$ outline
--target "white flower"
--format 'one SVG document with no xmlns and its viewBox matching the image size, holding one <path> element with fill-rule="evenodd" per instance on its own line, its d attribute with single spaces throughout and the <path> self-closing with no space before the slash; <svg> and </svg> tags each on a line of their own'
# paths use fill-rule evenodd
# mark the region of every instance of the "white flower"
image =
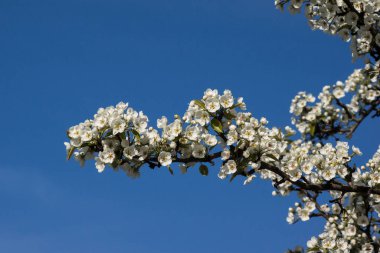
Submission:
<svg viewBox="0 0 380 253">
<path fill-rule="evenodd" d="M 310 212 L 313 212 L 315 210 L 316 206 L 315 202 L 309 201 L 306 203 L 304 208 Z"/>
<path fill-rule="evenodd" d="M 261 117 L 260 119 L 260 123 L 263 125 L 269 124 L 268 123 L 268 122 L 266 118 L 265 117 Z"/>
<path fill-rule="evenodd" d="M 135 156 L 139 153 L 138 152 L 134 146 L 132 145 L 133 146 L 128 146 L 124 148 L 123 153 L 123 154 L 126 158 L 131 160 Z"/>
<path fill-rule="evenodd" d="M 205 143 L 209 146 L 211 146 L 211 147 L 216 145 L 218 141 L 217 140 L 216 136 L 210 134 L 206 134 L 205 138 L 204 139 Z"/>
<path fill-rule="evenodd" d="M 242 97 L 239 97 L 237 100 L 237 104 L 240 109 L 242 110 L 246 110 L 246 106 L 245 102 L 244 102 Z"/>
<path fill-rule="evenodd" d="M 344 233 L 345 231 L 346 236 L 351 237 L 355 236 L 356 235 L 356 231 L 357 231 L 355 226 L 350 224 L 351 225 L 349 225 L 346 227 Z"/>
<path fill-rule="evenodd" d="M 97 115 L 96 117 L 95 115 L 94 122 L 94 126 L 98 128 L 99 129 L 101 129 L 105 127 L 107 123 L 107 121 L 106 117 L 105 117 L 101 115 Z"/>
<path fill-rule="evenodd" d="M 182 126 L 181 121 L 177 120 L 175 120 L 175 121 L 164 128 L 164 132 L 163 136 L 167 138 L 169 140 L 174 140 L 182 131 Z"/>
<path fill-rule="evenodd" d="M 230 150 L 226 149 L 225 148 L 222 152 L 221 157 L 222 160 L 225 161 L 223 160 L 228 160 L 230 157 Z"/>
<path fill-rule="evenodd" d="M 340 239 L 338 239 L 337 244 L 337 246 L 339 249 L 344 251 L 345 250 L 348 248 L 348 244 L 347 241 L 342 238 Z"/>
<path fill-rule="evenodd" d="M 70 138 L 75 139 L 81 138 L 80 137 L 82 133 L 82 131 L 80 127 L 78 126 L 74 126 L 72 127 L 68 130 L 68 134 Z"/>
<path fill-rule="evenodd" d="M 194 120 L 202 126 L 204 126 L 210 122 L 209 114 L 206 112 L 202 110 L 197 110 L 199 111 L 196 111 L 194 116 Z"/>
<path fill-rule="evenodd" d="M 232 145 L 238 141 L 238 134 L 236 130 L 232 128 L 232 127 L 231 125 L 229 130 L 230 130 L 227 135 L 227 145 Z"/>
<path fill-rule="evenodd" d="M 380 96 L 380 92 L 378 91 L 373 90 L 369 90 L 368 92 L 367 90 L 366 96 L 366 100 L 370 101 L 371 102 L 375 100 L 376 98 Z"/>
<path fill-rule="evenodd" d="M 113 135 L 117 135 L 116 134 L 124 132 L 126 125 L 125 121 L 123 119 L 119 118 L 117 118 L 112 121 L 110 125 L 113 130 Z"/>
<path fill-rule="evenodd" d="M 200 136 L 201 130 L 198 126 L 189 126 L 186 128 L 185 137 L 188 138 L 190 140 L 194 141 L 198 140 Z"/>
<path fill-rule="evenodd" d="M 206 154 L 206 150 L 204 146 L 200 144 L 194 144 L 192 154 L 193 157 L 198 158 L 204 158 Z"/>
<path fill-rule="evenodd" d="M 347 24 L 349 25 L 356 26 L 357 23 L 359 18 L 357 14 L 354 12 L 350 12 L 346 14 L 345 19 Z"/>
<path fill-rule="evenodd" d="M 158 157 L 158 159 L 159 163 L 163 166 L 169 166 L 172 162 L 172 160 L 171 153 L 165 151 L 161 151 Z"/>
<path fill-rule="evenodd" d="M 313 236 L 307 243 L 307 247 L 310 248 L 314 248 L 318 245 L 318 241 L 316 237 Z"/>
<path fill-rule="evenodd" d="M 116 105 L 116 109 L 117 109 L 119 114 L 121 114 L 127 109 L 128 105 L 128 103 L 120 102 Z"/>
<path fill-rule="evenodd" d="M 339 30 L 338 34 L 340 35 L 343 40 L 347 42 L 350 41 L 351 37 L 351 34 L 349 29 L 345 28 L 344 28 L 340 30 Z"/>
<path fill-rule="evenodd" d="M 86 142 L 91 141 L 93 136 L 93 132 L 90 130 L 89 130 L 82 132 L 82 133 L 81 137 L 82 141 Z"/>
<path fill-rule="evenodd" d="M 329 238 L 329 237 L 323 240 L 322 241 L 322 247 L 326 249 L 333 249 L 335 247 L 336 243 L 334 239 L 333 238 Z"/>
<path fill-rule="evenodd" d="M 205 106 L 208 111 L 212 113 L 213 113 L 219 110 L 220 108 L 220 106 L 219 99 L 215 97 L 211 98 L 208 98 L 205 102 Z"/>
<path fill-rule="evenodd" d="M 305 209 L 299 208 L 297 210 L 298 217 L 299 216 L 302 221 L 306 221 L 310 219 L 310 215 L 309 217 L 310 214 L 309 210 Z"/>
<path fill-rule="evenodd" d="M 336 86 L 333 91 L 333 95 L 338 99 L 340 99 L 344 97 L 345 95 L 345 91 L 344 93 L 343 87 L 339 86 Z"/>
<path fill-rule="evenodd" d="M 252 141 L 253 140 L 255 136 L 255 132 L 254 128 L 250 125 L 246 125 L 246 127 L 245 125 L 241 132 L 241 136 L 246 139 L 250 141 Z"/>
<path fill-rule="evenodd" d="M 205 100 L 209 98 L 214 98 L 218 96 L 218 90 L 214 89 L 215 90 L 209 89 L 207 89 L 204 93 L 203 99 Z"/>
<path fill-rule="evenodd" d="M 336 170 L 331 168 L 328 168 L 322 171 L 322 177 L 326 180 L 328 181 L 332 179 L 336 176 Z"/>
<path fill-rule="evenodd" d="M 226 108 L 230 108 L 232 105 L 233 107 L 234 99 L 230 91 L 229 90 L 225 90 L 224 93 L 224 95 L 220 96 L 220 103 L 222 106 L 222 107 Z"/>
<path fill-rule="evenodd" d="M 148 117 L 146 115 L 145 116 L 141 110 L 138 114 L 138 117 L 136 117 L 133 119 L 133 123 L 136 129 L 139 133 L 143 133 L 147 127 L 148 123 Z"/>
<path fill-rule="evenodd" d="M 81 138 L 77 138 L 75 139 L 71 139 L 70 141 L 70 145 L 76 147 L 80 147 L 83 143 Z"/>
<path fill-rule="evenodd" d="M 222 170 L 226 173 L 224 174 L 232 174 L 236 172 L 237 170 L 236 162 L 233 160 L 229 160 L 222 166 Z"/>
<path fill-rule="evenodd" d="M 99 155 L 100 161 L 106 164 L 110 164 L 113 163 L 113 162 L 115 158 L 115 154 L 113 150 L 111 149 L 106 149 L 103 151 L 99 152 Z"/>
<path fill-rule="evenodd" d="M 227 174 L 223 171 L 222 170 L 218 173 L 218 177 L 222 180 L 226 178 Z"/>
<path fill-rule="evenodd" d="M 352 150 L 354 153 L 355 154 L 361 156 L 362 154 L 362 153 L 359 148 L 358 148 L 354 146 L 352 146 Z"/>
<path fill-rule="evenodd" d="M 374 246 L 370 243 L 366 243 L 362 245 L 362 249 L 361 249 L 360 253 L 373 253 L 374 251 Z"/>
<path fill-rule="evenodd" d="M 167 125 L 168 120 L 167 119 L 165 116 L 162 116 L 161 119 L 157 119 L 157 127 L 161 129 L 161 128 L 165 128 Z"/>
<path fill-rule="evenodd" d="M 99 173 L 103 172 L 105 168 L 105 164 L 97 157 L 95 158 L 96 164 L 95 162 L 96 169 L 97 169 Z"/>
</svg>

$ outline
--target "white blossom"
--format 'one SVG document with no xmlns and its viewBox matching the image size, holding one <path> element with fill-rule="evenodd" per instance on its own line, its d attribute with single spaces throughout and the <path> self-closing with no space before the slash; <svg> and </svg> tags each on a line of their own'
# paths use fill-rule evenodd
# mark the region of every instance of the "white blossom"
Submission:
<svg viewBox="0 0 380 253">
<path fill-rule="evenodd" d="M 164 151 L 160 152 L 160 153 L 158 157 L 158 160 L 162 166 L 169 166 L 172 162 L 172 158 L 170 153 L 165 151 Z"/>
</svg>

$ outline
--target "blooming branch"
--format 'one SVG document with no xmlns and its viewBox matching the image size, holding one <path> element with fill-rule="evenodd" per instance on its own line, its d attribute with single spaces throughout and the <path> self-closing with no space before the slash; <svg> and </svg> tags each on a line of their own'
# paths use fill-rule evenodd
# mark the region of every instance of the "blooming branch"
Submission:
<svg viewBox="0 0 380 253">
<path fill-rule="evenodd" d="M 362 212 L 362 205 L 347 205 L 343 200 L 361 198 L 369 207 L 368 212 L 375 212 L 375 207 L 379 201 L 380 191 L 377 187 L 380 183 L 380 150 L 368 164 L 359 169 L 352 165 L 352 158 L 362 153 L 354 146 L 350 154 L 348 143 L 339 142 L 334 146 L 330 143 L 323 145 L 309 141 L 289 139 L 296 133 L 288 127 L 283 131 L 275 127 L 271 128 L 267 127 L 268 121 L 264 118 L 256 119 L 250 113 L 244 112 L 246 106 L 242 98 L 234 99 L 231 92 L 227 90 L 220 94 L 215 90 L 208 89 L 200 100 L 192 100 L 183 117 L 175 116 L 173 122 L 169 123 L 166 117 L 157 120 L 157 129 L 148 126 L 148 118 L 141 112 L 137 112 L 124 103 L 120 103 L 114 107 L 100 108 L 93 118 L 68 129 L 70 143 L 66 143 L 69 158 L 73 155 L 82 165 L 86 160 L 94 159 L 99 172 L 103 172 L 107 165 L 117 171 L 121 169 L 134 178 L 138 176 L 143 165 L 147 165 L 152 169 L 164 166 L 173 174 L 172 164 L 177 162 L 183 172 L 197 164 L 202 175 L 208 175 L 207 163 L 213 165 L 220 160 L 222 164 L 218 174 L 219 179 L 230 178 L 231 181 L 237 176 L 245 177 L 244 184 L 249 184 L 258 174 L 261 178 L 270 180 L 274 188 L 274 195 L 286 195 L 294 191 L 299 193 L 301 201 L 295 209 L 290 209 L 288 220 L 291 224 L 298 219 L 307 220 L 313 217 L 325 217 L 329 223 L 332 216 L 342 220 L 342 215 L 326 211 L 329 204 L 319 204 L 317 200 L 319 195 L 325 192 L 329 194 L 334 207 L 337 200 L 343 210 L 350 210 L 356 215 Z M 369 238 L 347 244 L 348 249 L 368 242 Z M 370 236 L 374 233 L 374 223 L 370 223 Z M 354 222 L 359 232 L 361 225 Z M 342 236 L 345 240 L 352 237 Z M 318 247 L 322 247 L 323 239 Z"/>
<path fill-rule="evenodd" d="M 300 13 L 303 9 L 311 27 L 333 35 L 339 35 L 345 41 L 350 41 L 353 59 L 364 56 L 371 58 L 363 69 L 355 70 L 346 81 L 324 87 L 317 100 L 313 95 L 301 92 L 293 99 L 290 110 L 293 115 L 292 122 L 302 135 L 301 139 L 295 139 L 296 132 L 287 126 L 284 130 L 269 126 L 266 118 L 256 119 L 251 113 L 245 112 L 246 106 L 242 98 L 235 99 L 230 91 L 226 90 L 221 94 L 216 90 L 207 89 L 201 99 L 191 101 L 183 117 L 176 115 L 171 123 L 165 116 L 157 120 L 157 129 L 148 125 L 148 117 L 142 112 L 135 111 L 125 103 L 99 109 L 93 118 L 70 128 L 67 132 L 69 142 L 65 142 L 68 160 L 73 156 L 82 165 L 88 160 L 94 160 L 96 169 L 101 173 L 107 168 L 125 171 L 130 177 L 138 177 L 145 165 L 152 169 L 165 167 L 173 174 L 173 164 L 177 164 L 184 174 L 189 168 L 199 165 L 199 172 L 203 175 L 209 175 L 208 165 L 221 164 L 217 175 L 220 179 L 244 177 L 244 185 L 251 183 L 257 175 L 270 181 L 274 188 L 273 195 L 285 196 L 293 192 L 298 194 L 299 200 L 289 211 L 286 221 L 293 223 L 319 217 L 326 221 L 324 231 L 307 242 L 307 252 L 362 253 L 380 252 L 380 148 L 366 164 L 358 167 L 354 162 L 356 156 L 363 155 L 358 148 L 339 140 L 351 137 L 365 119 L 380 117 L 380 0 L 275 0 L 276 7 L 283 9 L 286 5 L 291 13 Z M 296 248 L 293 252 L 303 252 L 303 248 Z"/>
</svg>

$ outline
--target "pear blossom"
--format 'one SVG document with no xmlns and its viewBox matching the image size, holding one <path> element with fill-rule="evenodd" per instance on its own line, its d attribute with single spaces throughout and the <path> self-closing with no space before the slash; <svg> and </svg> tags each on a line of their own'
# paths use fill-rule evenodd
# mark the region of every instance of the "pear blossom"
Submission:
<svg viewBox="0 0 380 253">
<path fill-rule="evenodd" d="M 307 252 L 344 253 L 358 252 L 363 253 L 379 252 L 380 246 L 380 147 L 370 159 L 363 163 L 358 162 L 357 157 L 363 155 L 358 147 L 349 145 L 348 141 L 365 119 L 380 117 L 380 0 L 274 0 L 279 10 L 285 7 L 293 14 L 304 12 L 309 24 L 313 30 L 320 30 L 331 35 L 336 35 L 349 43 L 353 61 L 362 56 L 366 62 L 363 68 L 355 69 L 346 80 L 323 86 L 318 95 L 302 91 L 296 94 L 290 105 L 291 121 L 298 132 L 287 126 L 283 129 L 271 126 L 266 117 L 256 118 L 251 112 L 245 112 L 247 106 L 242 97 L 234 97 L 229 89 L 220 93 L 215 89 L 207 89 L 199 99 L 191 100 L 183 116 L 175 115 L 172 119 L 164 116 L 157 120 L 156 128 L 149 125 L 149 118 L 141 111 L 136 111 L 123 101 L 111 106 L 99 108 L 93 117 L 69 128 L 67 134 L 69 140 L 64 143 L 68 158 L 73 157 L 81 166 L 90 160 L 94 160 L 96 170 L 100 173 L 109 167 L 115 170 L 122 169 L 129 177 L 137 178 L 146 166 L 153 168 L 167 166 L 172 174 L 175 162 L 183 173 L 201 163 L 200 173 L 205 176 L 205 164 L 219 165 L 218 178 L 233 180 L 239 176 L 244 177 L 243 184 L 248 186 L 256 177 L 269 181 L 273 187 L 272 196 L 297 195 L 298 201 L 288 211 L 286 221 L 290 224 L 307 221 L 318 216 L 326 222 L 319 233 L 306 242 Z M 302 252 L 302 248 L 298 247 L 291 252 Z"/>
<path fill-rule="evenodd" d="M 172 158 L 170 153 L 165 151 L 164 151 L 160 152 L 160 153 L 158 157 L 158 161 L 159 161 L 161 165 L 166 166 L 170 165 L 172 162 Z"/>
</svg>

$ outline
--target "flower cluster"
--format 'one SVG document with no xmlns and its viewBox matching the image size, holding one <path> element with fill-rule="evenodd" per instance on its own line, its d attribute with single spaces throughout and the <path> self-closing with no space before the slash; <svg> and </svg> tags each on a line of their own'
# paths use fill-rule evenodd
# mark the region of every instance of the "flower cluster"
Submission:
<svg viewBox="0 0 380 253">
<path fill-rule="evenodd" d="M 183 117 L 176 115 L 171 123 L 165 116 L 157 120 L 157 129 L 148 126 L 148 116 L 134 110 L 124 103 L 120 103 L 114 107 L 100 108 L 93 118 L 70 128 L 67 132 L 70 142 L 65 143 L 69 158 L 73 155 L 82 165 L 86 160 L 94 159 L 97 170 L 102 173 L 107 165 L 115 170 L 122 169 L 130 176 L 137 177 L 143 164 L 153 168 L 164 166 L 173 174 L 172 163 L 178 163 L 183 172 L 197 163 L 201 164 L 199 170 L 202 175 L 208 175 L 207 163 L 213 164 L 220 157 L 221 165 L 218 175 L 220 179 L 230 178 L 231 180 L 240 175 L 245 177 L 244 184 L 249 184 L 258 174 L 261 178 L 270 180 L 275 188 L 274 194 L 287 195 L 293 191 L 298 191 L 301 201 L 295 208 L 289 208 L 288 222 L 293 223 L 299 220 L 306 221 L 312 217 L 319 216 L 326 218 L 325 230 L 318 238 L 314 238 L 307 244 L 311 252 L 318 252 L 322 249 L 334 252 L 345 252 L 358 247 L 368 247 L 368 236 L 363 236 L 359 232 L 361 227 L 369 227 L 370 235 L 377 225 L 373 220 L 365 222 L 363 216 L 368 217 L 367 213 L 380 209 L 380 195 L 367 196 L 363 199 L 356 188 L 349 194 L 338 192 L 345 187 L 377 187 L 380 183 L 380 149 L 366 165 L 358 168 L 349 165 L 354 156 L 361 155 L 361 151 L 354 146 L 350 148 L 347 142 L 337 142 L 335 146 L 329 143 L 324 145 L 310 141 L 288 139 L 296 133 L 289 126 L 283 131 L 275 127 L 269 128 L 267 118 L 257 119 L 247 112 L 243 112 L 246 108 L 242 98 L 235 99 L 228 89 L 221 94 L 216 90 L 207 89 L 200 100 L 191 101 Z M 330 202 L 339 199 L 339 203 L 320 205 L 317 200 L 320 191 L 330 190 Z M 311 98 L 304 94 L 304 98 L 312 103 Z M 294 107 L 294 112 L 300 108 L 299 104 Z M 337 251 L 338 248 L 347 250 Z"/>
<path fill-rule="evenodd" d="M 344 178 L 348 173 L 346 165 L 351 159 L 351 155 L 349 153 L 349 145 L 345 142 L 338 142 L 335 147 L 329 143 L 323 146 L 319 143 L 315 145 L 309 142 L 294 141 L 289 150 L 281 161 L 282 166 L 282 170 L 286 171 L 292 181 L 297 181 L 303 176 L 310 182 L 316 184 L 334 179 L 337 176 Z M 355 156 L 355 153 L 351 154 Z"/>
<path fill-rule="evenodd" d="M 374 245 L 378 245 L 379 239 L 374 235 L 379 233 L 379 210 L 376 206 L 379 200 L 379 196 L 371 196 L 369 202 L 362 195 L 354 194 L 343 194 L 339 192 L 330 192 L 336 198 L 328 204 L 318 205 L 317 195 L 312 196 L 308 193 L 301 192 L 300 195 L 301 202 L 296 202 L 294 208 L 289 208 L 287 220 L 290 224 L 300 221 L 306 221 L 313 217 L 323 217 L 326 221 L 323 232 L 317 236 L 313 236 L 307 243 L 308 252 L 321 252 L 344 253 L 354 252 L 367 253 L 372 253 L 375 249 Z"/>
<path fill-rule="evenodd" d="M 331 199 L 328 203 L 320 205 L 319 193 L 312 193 L 299 189 L 299 195 L 301 202 L 295 203 L 295 208 L 289 208 L 287 220 L 290 224 L 300 221 L 306 221 L 313 217 L 323 217 L 326 221 L 324 230 L 319 236 L 311 238 L 307 244 L 308 252 L 327 252 L 340 253 L 359 252 L 368 253 L 377 252 L 379 243 L 380 221 L 379 217 L 380 211 L 380 195 L 376 194 L 367 194 L 347 193 L 340 191 L 330 191 Z M 349 181 L 353 185 L 361 186 L 365 187 L 370 186 L 375 188 L 379 185 L 380 157 L 380 146 L 379 149 L 366 165 L 356 169 L 347 167 L 348 171 L 336 178 L 333 182 L 339 184 L 345 181 Z M 354 147 L 354 154 L 361 154 L 358 149 Z M 347 148 L 345 147 L 340 150 L 347 154 Z M 321 182 L 321 184 L 326 183 L 327 179 Z M 332 154 L 335 152 L 328 152 Z"/>
<path fill-rule="evenodd" d="M 253 170 L 259 169 L 261 161 L 266 162 L 273 162 L 283 155 L 288 145 L 286 138 L 295 133 L 288 127 L 286 136 L 277 128 L 266 128 L 267 121 L 264 117 L 259 120 L 255 118 L 249 113 L 245 113 L 237 110 L 245 110 L 245 104 L 242 98 L 234 99 L 230 91 L 226 90 L 223 94 L 219 94 L 217 90 L 208 89 L 201 100 L 193 100 L 182 118 L 178 116 L 170 124 L 165 116 L 157 120 L 157 129 L 148 126 L 148 118 L 141 112 L 137 112 L 124 103 L 120 103 L 115 107 L 100 108 L 94 118 L 72 127 L 68 131 L 69 142 L 65 143 L 69 158 L 72 154 L 83 165 L 85 160 L 94 159 L 99 172 L 103 171 L 107 165 L 115 169 L 123 169 L 131 175 L 138 174 L 139 169 L 143 164 L 147 164 L 151 167 L 170 166 L 173 161 L 182 163 L 181 166 L 186 168 L 210 156 L 212 148 L 222 150 L 218 153 L 222 156 L 223 163 L 218 176 L 223 179 L 230 175 L 235 176 L 239 174 L 248 175 L 245 185 L 254 179 Z"/>
<path fill-rule="evenodd" d="M 325 86 L 322 91 L 318 96 L 318 101 L 313 95 L 302 92 L 298 93 L 292 101 L 290 111 L 293 115 L 292 122 L 303 135 L 312 138 L 316 137 L 323 139 L 330 137 L 336 134 L 342 134 L 350 137 L 360 123 L 368 116 L 379 116 L 380 104 L 380 87 L 379 70 L 380 64 L 379 62 L 374 65 L 367 64 L 364 69 L 357 69 L 351 74 L 345 82 L 338 81 L 335 85 Z"/>
<path fill-rule="evenodd" d="M 379 241 L 376 236 L 370 236 L 379 232 L 378 223 L 379 213 L 373 208 L 366 206 L 366 202 L 362 197 L 355 194 L 352 194 L 347 197 L 341 196 L 339 202 L 329 205 L 324 205 L 320 207 L 319 214 L 325 217 L 326 223 L 323 232 L 317 237 L 313 237 L 307 242 L 307 246 L 310 252 L 320 252 L 322 251 L 338 253 L 343 252 L 352 252 L 371 253 L 375 251 L 375 246 Z M 347 204 L 343 205 L 346 200 Z"/>
<path fill-rule="evenodd" d="M 150 154 L 155 151 L 155 146 L 160 142 L 160 137 L 157 131 L 152 128 L 148 128 L 148 117 L 141 112 L 135 111 L 126 104 L 121 102 L 114 107 L 100 108 L 91 120 L 87 120 L 77 125 L 70 128 L 67 132 L 70 142 L 65 143 L 69 159 L 72 154 L 83 166 L 85 161 L 94 158 L 96 162 L 96 167 L 99 172 L 104 171 L 106 164 L 115 169 L 121 168 L 132 176 L 136 175 L 137 169 Z"/>
<path fill-rule="evenodd" d="M 120 103 L 115 107 L 100 108 L 94 118 L 72 127 L 68 131 L 69 143 L 65 143 L 69 157 L 73 154 L 76 159 L 82 163 L 86 160 L 95 159 L 97 171 L 102 172 L 107 165 L 115 169 L 121 168 L 129 172 L 138 170 L 144 163 L 152 167 L 169 166 L 174 162 L 178 162 L 187 167 L 191 166 L 196 162 L 210 162 L 207 158 L 214 158 L 221 157 L 222 164 L 218 177 L 223 179 L 230 175 L 242 175 L 247 177 L 246 184 L 254 178 L 254 173 L 260 173 L 263 178 L 269 178 L 274 181 L 282 179 L 279 175 L 267 169 L 261 165 L 266 164 L 278 167 L 288 178 L 292 183 L 302 179 L 314 184 L 332 180 L 337 177 L 343 178 L 347 176 L 349 172 L 346 166 L 353 156 L 362 154 L 358 148 L 353 147 L 350 154 L 347 142 L 338 142 L 335 147 L 331 144 L 322 145 L 300 140 L 291 141 L 287 138 L 295 134 L 291 128 L 286 127 L 284 132 L 277 128 L 270 128 L 266 126 L 268 122 L 265 118 L 257 119 L 252 117 L 251 113 L 240 112 L 236 109 L 246 109 L 242 97 L 235 101 L 230 91 L 226 91 L 220 96 L 217 90 L 208 89 L 201 100 L 193 100 L 182 118 L 176 116 L 173 122 L 169 123 L 166 117 L 157 120 L 157 126 L 160 131 L 148 126 L 148 118 L 141 112 L 137 112 L 124 103 Z M 283 182 L 277 186 L 281 194 L 286 194 L 289 182 Z M 368 164 L 371 169 L 380 162 L 376 155 Z M 221 150 L 213 154 L 211 150 Z"/>
<path fill-rule="evenodd" d="M 380 252 L 380 148 L 366 164 L 358 167 L 353 163 L 354 157 L 362 154 L 358 147 L 350 147 L 347 142 L 338 141 L 338 137 L 351 137 L 360 124 L 369 116 L 380 117 L 380 0 L 275 0 L 276 7 L 283 9 L 286 5 L 291 13 L 300 13 L 303 9 L 311 27 L 341 37 L 345 41 L 351 41 L 352 57 L 371 56 L 376 62 L 354 71 L 345 82 L 325 86 L 317 98 L 305 92 L 298 93 L 291 103 L 292 122 L 302 135 L 301 139 L 292 139 L 296 132 L 287 126 L 284 130 L 269 126 L 266 118 L 257 119 L 247 112 L 243 98 L 235 98 L 228 89 L 222 93 L 208 88 L 201 99 L 191 101 L 183 117 L 176 115 L 171 122 L 165 117 L 158 119 L 156 128 L 148 125 L 148 117 L 142 112 L 135 111 L 125 103 L 99 109 L 93 118 L 70 128 L 67 133 L 70 142 L 65 142 L 68 160 L 73 156 L 82 165 L 88 160 L 94 160 L 98 172 L 103 172 L 107 167 L 124 171 L 131 177 L 138 177 L 145 164 L 152 169 L 166 167 L 173 174 L 172 163 L 177 163 L 183 172 L 198 164 L 201 175 L 208 175 L 208 164 L 214 165 L 217 160 L 220 164 L 218 178 L 232 180 L 237 176 L 243 176 L 245 185 L 251 183 L 256 176 L 269 180 L 274 188 L 273 195 L 284 196 L 296 191 L 300 201 L 289 209 L 287 220 L 291 224 L 300 221 L 307 221 L 316 216 L 326 220 L 323 232 L 307 241 L 307 252 L 360 253 Z M 323 144 L 329 137 L 335 137 L 336 142 Z M 292 252 L 304 252 L 298 247 Z"/>
<path fill-rule="evenodd" d="M 95 159 L 97 171 L 102 172 L 107 164 L 114 169 L 122 168 L 129 172 L 133 167 L 135 171 L 146 162 L 152 162 L 152 165 L 169 166 L 173 160 L 193 158 L 204 158 L 210 149 L 214 147 L 219 141 L 216 135 L 222 133 L 224 127 L 229 127 L 228 122 L 219 120 L 216 118 L 227 113 L 231 117 L 237 117 L 236 108 L 244 109 L 245 105 L 242 99 L 238 99 L 236 104 L 230 92 L 226 91 L 220 96 L 216 90 L 207 90 L 202 100 L 192 101 L 183 118 L 176 116 L 173 122 L 169 123 L 166 117 L 157 120 L 157 129 L 148 126 L 148 117 L 141 112 L 137 112 L 124 103 L 120 103 L 114 107 L 100 108 L 93 118 L 70 128 L 67 132 L 70 142 L 65 143 L 69 159 L 72 155 L 83 165 L 85 160 Z"/>
<path fill-rule="evenodd" d="M 354 59 L 360 56 L 367 54 L 378 57 L 380 46 L 380 35 L 378 32 L 380 24 L 380 2 L 377 0 L 314 0 L 310 1 L 306 0 L 276 0 L 275 4 L 279 9 L 283 9 L 286 4 L 291 14 L 300 13 L 303 7 L 307 18 L 310 25 L 313 30 L 321 30 L 329 34 L 340 36 L 344 41 L 351 42 L 352 55 Z"/>
</svg>

